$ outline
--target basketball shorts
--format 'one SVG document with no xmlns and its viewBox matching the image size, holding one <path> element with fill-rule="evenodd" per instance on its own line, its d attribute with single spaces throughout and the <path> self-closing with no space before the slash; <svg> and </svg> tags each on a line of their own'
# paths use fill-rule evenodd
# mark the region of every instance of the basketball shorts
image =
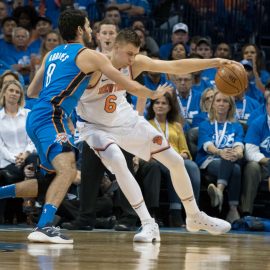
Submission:
<svg viewBox="0 0 270 270">
<path fill-rule="evenodd" d="M 46 105 L 35 107 L 28 115 L 26 123 L 26 128 L 28 135 L 35 145 L 40 158 L 40 166 L 48 172 L 53 172 L 54 170 L 52 163 L 52 161 L 58 154 L 71 151 L 75 148 L 74 144 L 73 137 L 68 127 L 67 117 L 65 115 L 64 111 L 60 107 L 56 107 L 46 103 Z"/>
<path fill-rule="evenodd" d="M 77 127 L 79 131 L 80 137 L 81 140 L 85 140 L 91 148 L 98 152 L 106 150 L 109 145 L 114 143 L 123 149 L 138 157 L 147 161 L 150 159 L 153 154 L 157 153 L 169 148 L 169 144 L 163 135 L 142 117 L 138 116 L 137 121 L 133 124 L 129 126 L 113 127 L 108 127 L 95 124 L 91 124 L 86 122 L 77 122 Z"/>
</svg>

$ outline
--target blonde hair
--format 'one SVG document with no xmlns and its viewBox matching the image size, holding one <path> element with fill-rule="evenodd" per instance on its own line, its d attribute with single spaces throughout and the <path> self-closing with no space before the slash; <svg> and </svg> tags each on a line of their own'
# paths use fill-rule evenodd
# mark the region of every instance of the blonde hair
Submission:
<svg viewBox="0 0 270 270">
<path fill-rule="evenodd" d="M 5 96 L 6 91 L 10 85 L 15 85 L 20 89 L 20 93 L 21 95 L 19 101 L 18 99 L 18 103 L 19 107 L 24 107 L 24 90 L 20 82 L 16 80 L 11 80 L 13 81 L 9 81 L 3 84 L 3 86 L 1 90 L 0 99 L 0 107 L 5 107 Z"/>
<path fill-rule="evenodd" d="M 207 88 L 203 91 L 203 92 L 201 96 L 200 103 L 200 105 L 201 111 L 206 112 L 207 110 L 205 106 L 206 96 L 206 95 L 209 91 L 213 91 L 213 94 L 216 90 L 216 89 L 209 87 Z"/>
<path fill-rule="evenodd" d="M 214 92 L 213 100 L 212 101 L 209 112 L 209 118 L 211 122 L 215 121 L 216 119 L 216 112 L 214 108 L 213 109 L 213 105 L 216 99 L 217 94 L 221 94 L 228 98 L 229 105 L 230 105 L 227 115 L 226 119 L 231 122 L 235 121 L 235 112 L 236 110 L 234 98 L 231 96 L 224 95 L 223 93 L 217 90 L 217 91 Z"/>
</svg>

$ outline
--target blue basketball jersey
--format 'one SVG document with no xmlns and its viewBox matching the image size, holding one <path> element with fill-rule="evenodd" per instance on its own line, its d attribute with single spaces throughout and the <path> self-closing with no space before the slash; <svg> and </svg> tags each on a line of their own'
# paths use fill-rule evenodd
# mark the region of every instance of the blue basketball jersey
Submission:
<svg viewBox="0 0 270 270">
<path fill-rule="evenodd" d="M 75 61 L 78 53 L 87 48 L 82 45 L 78 43 L 73 43 L 71 44 L 65 44 L 58 46 L 50 52 L 46 60 L 44 74 L 43 87 L 40 93 L 39 98 L 39 103 L 49 102 L 56 106 L 60 106 L 64 110 L 67 115 L 70 115 L 87 86 L 89 82 L 90 76 L 82 72 L 77 66 Z"/>
</svg>

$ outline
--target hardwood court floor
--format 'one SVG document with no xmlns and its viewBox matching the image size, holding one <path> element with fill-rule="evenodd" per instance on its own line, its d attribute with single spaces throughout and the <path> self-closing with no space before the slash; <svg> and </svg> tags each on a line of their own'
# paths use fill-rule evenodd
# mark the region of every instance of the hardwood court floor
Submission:
<svg viewBox="0 0 270 270">
<path fill-rule="evenodd" d="M 7 228 L 0 227 L 0 269 L 3 270 L 7 269 L 11 270 L 15 269 L 26 270 L 32 269 L 51 270 L 64 270 L 107 269 L 112 270 L 116 269 L 139 270 L 159 269 L 202 270 L 209 270 L 213 269 L 218 270 L 239 270 L 270 269 L 270 233 L 244 234 L 231 233 L 221 236 L 212 236 L 206 233 L 189 234 L 184 230 L 162 230 L 161 236 L 162 240 L 161 244 L 136 244 L 132 242 L 134 233 L 126 233 L 110 231 L 103 231 L 83 232 L 79 231 L 71 233 L 75 241 L 74 245 L 48 244 L 35 244 L 27 242 L 26 237 L 30 231 L 29 229 Z"/>
</svg>

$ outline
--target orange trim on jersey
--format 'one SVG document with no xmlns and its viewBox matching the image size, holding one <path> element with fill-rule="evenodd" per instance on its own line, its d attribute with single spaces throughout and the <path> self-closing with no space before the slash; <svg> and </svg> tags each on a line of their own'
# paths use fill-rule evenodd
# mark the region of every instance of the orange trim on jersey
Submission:
<svg viewBox="0 0 270 270">
<path fill-rule="evenodd" d="M 53 97 L 50 102 L 53 104 L 57 105 L 61 105 L 64 100 L 75 92 L 79 86 L 81 81 L 87 76 L 85 73 L 81 72 L 79 72 L 77 76 L 70 82 L 66 89 L 62 90 L 60 94 L 56 96 Z"/>
<path fill-rule="evenodd" d="M 166 150 L 170 148 L 170 145 L 168 145 L 168 146 L 160 149 L 151 153 L 151 156 L 153 156 L 153 155 L 161 152 Z"/>
<path fill-rule="evenodd" d="M 115 144 L 115 142 L 112 142 L 108 144 L 104 147 L 106 148 L 94 148 L 94 150 L 98 152 L 103 151 L 105 151 L 111 144 Z"/>
<path fill-rule="evenodd" d="M 88 90 L 96 87 L 98 83 L 99 83 L 101 78 L 103 74 L 101 72 L 101 74 L 95 85 L 93 86 L 90 85 L 89 87 L 88 85 L 86 89 Z"/>
<path fill-rule="evenodd" d="M 55 170 L 51 170 L 47 168 L 40 164 L 39 166 L 43 169 L 45 170 L 50 174 L 52 174 L 56 172 Z"/>
</svg>

